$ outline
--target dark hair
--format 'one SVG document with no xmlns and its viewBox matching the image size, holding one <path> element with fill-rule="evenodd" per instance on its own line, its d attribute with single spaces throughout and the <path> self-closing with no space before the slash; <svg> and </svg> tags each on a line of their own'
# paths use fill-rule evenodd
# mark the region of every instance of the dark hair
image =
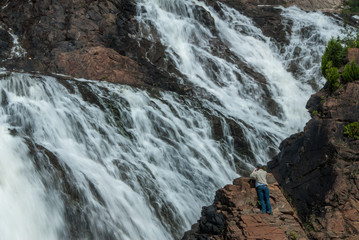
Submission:
<svg viewBox="0 0 359 240">
<path fill-rule="evenodd" d="M 258 169 L 262 169 L 264 167 L 260 164 L 256 164 L 258 165 L 256 166 Z"/>
</svg>

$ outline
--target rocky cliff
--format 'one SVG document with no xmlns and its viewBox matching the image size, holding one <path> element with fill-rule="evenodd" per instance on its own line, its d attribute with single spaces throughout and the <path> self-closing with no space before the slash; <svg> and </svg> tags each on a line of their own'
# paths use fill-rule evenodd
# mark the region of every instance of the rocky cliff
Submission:
<svg viewBox="0 0 359 240">
<path fill-rule="evenodd" d="M 304 10 L 311 11 L 321 11 L 329 13 L 336 13 L 340 12 L 342 0 L 305 0 L 301 1 L 289 0 L 222 0 L 220 1 L 233 8 L 234 8 L 243 14 L 251 18 L 263 32 L 266 35 L 276 40 L 277 42 L 282 44 L 286 42 L 284 27 L 281 21 L 281 10 L 275 7 L 280 6 L 286 6 L 284 7 L 296 6 Z M 212 0 L 205 0 L 208 4 L 213 6 L 218 9 L 217 4 L 218 6 L 218 1 Z"/>
<path fill-rule="evenodd" d="M 260 210 L 256 208 L 256 193 L 248 178 L 241 178 L 234 180 L 233 185 L 228 185 L 217 191 L 213 206 L 203 208 L 201 217 L 197 224 L 193 225 L 191 230 L 185 234 L 183 240 L 214 239 L 306 239 L 305 231 L 310 239 L 359 239 L 359 137 L 351 137 L 344 133 L 347 125 L 359 120 L 359 81 L 349 83 L 330 93 L 326 87 L 312 96 L 308 102 L 307 107 L 312 114 L 312 118 L 307 124 L 303 131 L 288 138 L 280 145 L 280 153 L 268 165 L 278 182 L 272 179 L 269 184 L 272 205 L 274 209 L 273 216 L 258 214 Z"/>
<path fill-rule="evenodd" d="M 344 126 L 359 119 L 359 82 L 352 82 L 330 94 L 323 90 L 312 96 L 307 106 L 313 117 L 303 132 L 292 136 L 281 144 L 281 152 L 270 165 L 271 170 L 284 190 L 286 195 L 296 210 L 292 209 L 282 194 L 278 184 L 274 182 L 270 185 L 274 214 L 270 216 L 257 213 L 255 190 L 246 178 L 235 180 L 233 185 L 229 185 L 218 191 L 214 205 L 204 209 L 202 218 L 183 239 L 191 239 L 257 238 L 264 239 L 306 238 L 299 217 L 310 236 L 317 239 L 344 238 L 357 238 L 359 233 L 359 177 L 359 140 L 349 138 L 344 135 Z M 157 87 L 183 94 L 188 88 L 177 81 L 182 77 L 170 61 L 164 61 L 164 48 L 160 42 L 151 42 L 138 36 L 138 26 L 135 20 L 136 10 L 135 1 L 129 0 L 114 1 L 110 0 L 95 1 L 89 0 L 33 1 L 0 1 L 0 67 L 17 70 L 36 71 L 46 74 L 59 73 L 75 77 L 107 81 L 137 86 Z M 298 5 L 306 10 L 314 10 L 337 11 L 341 0 L 308 0 L 304 1 L 284 0 L 221 0 L 225 3 L 252 18 L 265 35 L 273 38 L 278 45 L 286 42 L 285 32 L 280 19 L 281 10 L 270 6 L 277 5 Z M 243 140 L 243 134 L 237 124 L 229 122 L 233 135 L 235 148 L 248 149 Z M 219 139 L 224 135 L 219 118 L 213 117 L 214 136 Z M 206 0 L 207 3 L 217 9 L 218 1 Z M 203 21 L 212 20 L 200 9 L 203 13 Z M 261 75 L 252 73 L 260 80 Z M 245 166 L 241 166 L 245 175 Z"/>
<path fill-rule="evenodd" d="M 168 69 L 162 70 L 147 60 L 159 61 L 164 56 L 161 44 L 157 43 L 155 52 L 149 51 L 154 45 L 144 39 L 137 39 L 137 24 L 134 18 L 136 14 L 136 8 L 135 1 L 128 0 L 124 1 L 115 1 L 73 0 L 55 1 L 45 0 L 43 1 L 1 1 L 0 26 L 0 55 L 2 59 L 0 66 L 15 70 L 36 71 L 45 74 L 59 73 L 74 77 L 107 81 L 135 86 L 153 86 L 181 92 L 179 85 Z"/>
<path fill-rule="evenodd" d="M 307 105 L 308 110 L 313 117 L 306 125 L 303 132 L 294 135 L 283 141 L 280 147 L 280 152 L 269 164 L 270 170 L 278 181 L 283 190 L 286 200 L 278 196 L 272 184 L 271 186 L 271 200 L 274 206 L 280 202 L 287 205 L 287 199 L 295 209 L 290 211 L 298 213 L 299 219 L 296 219 L 298 226 L 302 226 L 309 239 L 359 239 L 359 139 L 345 133 L 349 124 L 359 120 L 359 80 L 342 86 L 334 92 L 330 92 L 327 86 L 310 98 Z M 276 231 L 265 228 L 270 222 L 270 216 L 262 215 L 255 215 L 255 207 L 248 212 L 251 201 L 255 200 L 255 193 L 252 189 L 243 187 L 244 179 L 236 179 L 233 184 L 217 191 L 213 206 L 203 208 L 201 219 L 184 236 L 183 240 L 206 239 L 298 239 L 285 230 L 277 230 L 284 232 L 285 236 L 272 234 Z M 261 11 L 269 20 L 262 27 L 263 31 L 272 36 L 279 42 L 285 41 L 280 24 L 276 29 L 272 27 L 277 20 L 277 10 L 263 7 Z M 301 8 L 308 10 L 319 9 L 331 12 L 339 10 L 340 1 L 331 2 L 327 1 L 301 1 Z M 255 13 L 259 3 L 264 4 L 279 4 L 279 1 L 251 1 L 251 3 L 242 4 L 246 1 L 225 1 L 230 5 L 247 14 Z M 286 224 L 277 222 L 275 227 L 280 229 Z M 253 15 L 253 19 L 260 25 L 262 21 Z M 294 4 L 294 1 L 285 1 L 287 5 Z M 277 219 L 283 219 L 283 216 L 275 215 Z M 263 235 L 259 229 L 266 229 Z M 284 213 L 277 209 L 277 213 Z M 299 237 L 306 238 L 305 234 Z"/>
<path fill-rule="evenodd" d="M 257 196 L 253 181 L 249 178 L 239 178 L 234 180 L 232 185 L 228 185 L 216 192 L 216 196 L 213 205 L 203 208 L 202 212 L 202 216 L 198 222 L 192 226 L 192 229 L 186 233 L 182 240 L 202 240 L 209 239 L 213 240 L 238 239 L 271 239 L 275 240 L 294 239 L 308 239 L 297 215 L 283 195 L 279 186 L 273 177 L 269 174 L 268 179 L 270 194 L 270 200 L 273 211 L 273 215 L 262 214 L 257 205 Z"/>
<path fill-rule="evenodd" d="M 313 95 L 306 106 L 312 114 L 312 118 L 305 127 L 303 132 L 294 135 L 284 141 L 280 147 L 281 152 L 269 165 L 272 172 L 297 210 L 300 217 L 306 226 L 309 233 L 315 239 L 330 239 L 335 238 L 358 239 L 359 235 L 359 140 L 344 134 L 346 125 L 359 120 L 359 81 L 346 84 L 330 94 L 325 88 Z"/>
<path fill-rule="evenodd" d="M 161 43 L 158 38 L 151 40 L 141 37 L 139 25 L 136 19 L 137 9 L 135 0 L 73 0 L 53 1 L 47 0 L 39 1 L 0 1 L 1 10 L 0 15 L 0 66 L 10 70 L 30 72 L 37 72 L 47 75 L 55 73 L 62 74 L 72 77 L 112 82 L 134 86 L 154 89 L 158 88 L 193 97 L 192 90 L 193 84 L 177 70 L 170 58 L 166 57 L 165 48 Z M 261 0 L 251 1 L 241 0 L 235 1 L 223 0 L 223 2 L 252 18 L 265 35 L 273 39 L 273 43 L 280 48 L 286 44 L 286 34 L 281 19 L 281 10 L 274 7 L 280 4 L 285 4 L 285 1 L 277 1 Z M 220 41 L 214 26 L 213 19 L 204 8 L 198 6 L 195 11 L 198 15 L 198 20 L 210 27 L 215 37 L 211 40 L 218 55 L 226 59 L 232 59 L 242 71 L 259 81 L 265 83 L 265 77 L 229 51 Z M 237 151 L 236 157 L 236 170 L 241 174 L 245 174 L 248 170 L 246 165 L 241 162 L 237 156 L 254 159 L 250 144 L 246 142 L 243 130 L 240 125 L 231 119 L 226 119 L 233 137 L 234 147 Z M 216 140 L 226 139 L 221 121 L 222 115 L 208 113 L 213 127 L 213 135 Z M 268 88 L 263 85 L 265 93 L 262 97 L 270 112 L 275 112 L 278 108 L 277 104 L 268 97 Z M 218 1 L 203 0 L 219 12 Z M 157 36 L 155 31 L 149 30 L 152 35 Z"/>
<path fill-rule="evenodd" d="M 79 78 L 108 81 L 136 86 L 153 86 L 175 91 L 182 92 L 186 88 L 178 84 L 178 78 L 182 77 L 170 61 L 164 61 L 165 49 L 158 40 L 153 42 L 139 37 L 138 25 L 135 19 L 136 13 L 136 1 L 132 0 L 115 1 L 111 0 L 74 0 L 52 1 L 48 0 L 34 1 L 1 1 L 0 26 L 0 55 L 2 59 L 0 66 L 9 69 L 41 72 L 45 74 L 60 73 Z M 285 34 L 280 18 L 280 10 L 270 6 L 282 5 L 287 6 L 296 5 L 308 10 L 316 9 L 334 11 L 338 9 L 341 0 L 309 0 L 300 2 L 289 0 L 257 0 L 253 1 L 243 0 L 222 0 L 222 2 L 250 17 L 254 20 L 267 36 L 274 38 L 278 43 L 285 42 Z M 203 21 L 212 22 L 203 9 L 199 9 L 199 14 L 203 13 Z M 216 7 L 218 1 L 206 0 L 209 5 Z"/>
</svg>

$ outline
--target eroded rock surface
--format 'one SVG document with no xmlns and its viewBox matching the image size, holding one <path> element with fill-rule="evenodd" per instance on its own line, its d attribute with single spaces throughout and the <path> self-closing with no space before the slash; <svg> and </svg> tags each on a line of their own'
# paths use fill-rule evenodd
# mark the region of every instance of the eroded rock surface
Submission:
<svg viewBox="0 0 359 240">
<path fill-rule="evenodd" d="M 302 9 L 304 10 L 311 11 L 317 11 L 317 10 L 325 12 L 340 12 L 342 3 L 342 0 L 303 0 L 299 1 L 295 0 L 283 0 L 284 4 L 282 5 L 287 6 L 297 6 Z"/>
<path fill-rule="evenodd" d="M 203 208 L 202 212 L 202 216 L 198 222 L 192 226 L 192 229 L 186 233 L 182 240 L 201 240 L 208 239 L 212 240 L 237 239 L 271 239 L 275 240 L 286 239 L 308 239 L 295 212 L 281 192 L 278 184 L 269 173 L 268 178 L 270 194 L 270 199 L 273 212 L 273 215 L 263 214 L 257 206 L 257 196 L 253 180 L 242 177 L 234 180 L 232 185 L 227 185 L 223 188 L 218 190 L 213 205 Z"/>
<path fill-rule="evenodd" d="M 1 33 L 0 46 L 1 67 L 20 70 L 41 72 L 45 74 L 54 73 L 59 73 L 77 77 L 84 77 L 96 80 L 108 80 L 112 82 L 137 85 L 146 85 L 158 87 L 168 90 L 182 92 L 184 87 L 178 84 L 179 79 L 183 77 L 176 69 L 171 61 L 165 57 L 165 47 L 158 41 L 152 42 L 148 40 L 139 38 L 138 24 L 135 19 L 137 13 L 135 0 L 118 1 L 106 0 L 70 0 L 54 1 L 46 0 L 34 1 L 6 1 L 0 2 L 0 29 Z M 307 10 L 337 9 L 340 0 L 306 0 L 302 1 L 286 0 L 222 0 L 222 2 L 248 16 L 253 20 L 266 36 L 273 38 L 280 44 L 286 42 L 286 34 L 281 22 L 280 9 L 273 7 L 279 5 L 289 6 L 296 5 Z M 107 58 L 111 49 L 117 52 L 115 62 L 105 59 L 106 64 L 96 64 L 96 71 L 91 71 L 83 65 L 92 62 L 91 67 L 96 61 L 93 56 L 84 53 L 95 47 L 106 49 L 106 53 L 102 57 Z M 19 38 L 19 42 L 27 52 L 22 57 L 10 58 L 12 43 L 12 39 L 8 33 L 10 29 Z M 204 9 L 199 8 L 194 10 L 199 21 L 203 22 L 208 26 L 213 26 L 213 20 Z M 68 58 L 74 56 L 81 61 L 70 68 Z M 213 0 L 204 0 L 210 5 L 218 9 L 218 2 Z M 136 67 L 128 69 L 129 58 L 136 62 Z M 140 76 L 133 81 L 133 76 L 136 72 Z M 87 56 L 91 58 L 88 62 L 83 59 Z M 106 70 L 111 61 L 111 70 Z M 117 68 L 126 65 L 125 69 Z M 115 67 L 118 71 L 114 71 Z"/>
<path fill-rule="evenodd" d="M 286 34 L 287 28 L 283 25 L 281 16 L 282 10 L 277 6 L 282 6 L 286 7 L 295 6 L 307 11 L 321 11 L 329 13 L 339 13 L 341 9 L 342 0 L 304 0 L 300 1 L 294 0 L 223 0 L 219 1 L 211 0 L 204 0 L 210 5 L 214 7 L 214 9 L 220 9 L 217 4 L 223 3 L 237 10 L 244 15 L 252 19 L 262 31 L 264 35 L 273 39 L 280 45 L 287 44 Z"/>
<path fill-rule="evenodd" d="M 177 78 L 173 76 L 170 67 L 163 69 L 153 63 L 164 57 L 164 48 L 159 42 L 155 43 L 157 52 L 151 52 L 152 44 L 145 40 L 137 39 L 138 25 L 134 18 L 136 14 L 136 2 L 132 0 L 120 1 L 100 0 L 70 0 L 56 1 L 45 0 L 41 1 L 1 1 L 0 26 L 1 35 L 0 42 L 0 55 L 2 59 L 0 66 L 9 69 L 40 72 L 44 74 L 59 73 L 75 77 L 107 81 L 135 86 L 153 86 L 181 93 L 182 91 Z M 13 59 L 10 55 L 13 44 L 13 40 L 9 34 L 9 30 L 18 37 L 18 41 L 27 53 Z M 154 61 L 149 63 L 148 58 Z M 181 74 L 176 72 L 177 76 Z"/>
<path fill-rule="evenodd" d="M 313 95 L 306 106 L 312 114 L 312 118 L 307 124 L 303 132 L 294 135 L 284 141 L 280 147 L 281 153 L 269 165 L 279 183 L 297 208 L 299 216 L 307 226 L 308 231 L 314 239 L 331 239 L 336 238 L 359 239 L 359 140 L 345 135 L 344 130 L 346 125 L 359 120 L 359 80 L 345 85 L 329 95 L 325 89 Z"/>
<path fill-rule="evenodd" d="M 125 56 L 121 55 L 112 49 L 101 47 L 89 47 L 91 48 L 86 48 L 69 52 L 64 52 L 59 54 L 57 62 L 57 65 L 67 73 L 72 76 L 80 77 L 88 79 L 98 80 L 102 80 L 117 83 L 124 83 L 130 85 L 141 85 L 144 81 L 144 74 L 140 72 L 137 62 Z"/>
</svg>

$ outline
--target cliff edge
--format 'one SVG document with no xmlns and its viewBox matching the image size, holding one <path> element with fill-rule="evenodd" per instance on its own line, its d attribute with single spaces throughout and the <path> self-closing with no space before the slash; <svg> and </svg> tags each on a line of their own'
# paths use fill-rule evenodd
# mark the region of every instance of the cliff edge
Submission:
<svg viewBox="0 0 359 240">
<path fill-rule="evenodd" d="M 359 80 L 345 85 L 330 94 L 325 88 L 313 95 L 308 102 L 307 107 L 312 114 L 312 118 L 306 125 L 303 132 L 293 135 L 281 143 L 280 152 L 268 166 L 297 210 L 299 216 L 307 227 L 308 233 L 315 239 L 331 239 L 336 238 L 359 239 L 359 140 L 345 133 L 348 126 L 359 119 Z"/>
<path fill-rule="evenodd" d="M 243 177 L 235 179 L 232 184 L 226 186 L 216 192 L 216 196 L 213 205 L 202 208 L 202 215 L 199 221 L 193 225 L 191 230 L 186 232 L 182 240 L 199 240 L 250 239 L 271 239 L 275 240 L 286 239 L 308 239 L 305 233 L 298 217 L 282 193 L 278 183 L 270 173 L 268 179 L 270 193 L 270 197 L 273 213 L 272 215 L 262 214 L 257 205 L 257 196 L 253 180 Z"/>
<path fill-rule="evenodd" d="M 273 175 L 269 183 L 270 195 L 273 211 L 273 215 L 260 214 L 260 210 L 256 207 L 257 201 L 255 189 L 249 178 L 239 178 L 234 180 L 233 185 L 228 185 L 217 191 L 213 206 L 203 208 L 201 218 L 185 235 L 182 240 L 193 240 L 254 239 L 308 239 L 337 239 L 359 239 L 359 136 L 348 134 L 348 127 L 359 120 L 359 80 L 343 85 L 335 91 L 330 93 L 326 87 L 311 97 L 307 104 L 307 108 L 312 113 L 312 118 L 306 125 L 303 132 L 295 134 L 283 141 L 280 147 L 280 153 L 268 164 L 269 170 Z M 359 127 L 351 130 L 359 134 Z M 274 179 L 278 179 L 278 184 Z"/>
</svg>

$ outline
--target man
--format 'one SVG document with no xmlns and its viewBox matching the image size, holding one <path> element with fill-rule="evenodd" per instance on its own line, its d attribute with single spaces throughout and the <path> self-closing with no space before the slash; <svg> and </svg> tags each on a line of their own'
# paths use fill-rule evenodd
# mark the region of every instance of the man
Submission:
<svg viewBox="0 0 359 240">
<path fill-rule="evenodd" d="M 255 179 L 256 181 L 256 189 L 259 201 L 260 201 L 262 214 L 263 213 L 273 214 L 272 213 L 272 211 L 269 198 L 269 190 L 267 185 L 267 181 L 266 176 L 267 178 L 267 172 L 263 170 L 263 166 L 259 165 L 256 166 L 258 167 L 254 169 L 250 175 L 250 177 Z"/>
</svg>

